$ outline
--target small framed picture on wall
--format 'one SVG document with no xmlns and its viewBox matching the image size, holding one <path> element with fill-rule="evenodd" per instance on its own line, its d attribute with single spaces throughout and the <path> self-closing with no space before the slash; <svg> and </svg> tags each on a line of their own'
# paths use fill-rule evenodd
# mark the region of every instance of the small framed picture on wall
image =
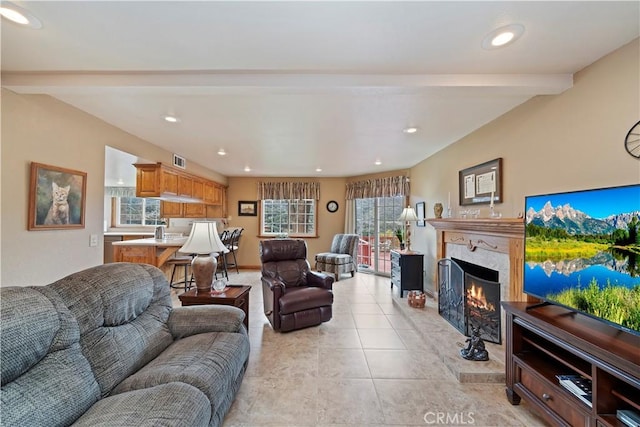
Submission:
<svg viewBox="0 0 640 427">
<path fill-rule="evenodd" d="M 424 202 L 419 202 L 417 203 L 416 204 L 416 215 L 418 219 L 416 223 L 417 227 L 424 227 L 426 226 L 425 215 L 426 203 Z"/>
<path fill-rule="evenodd" d="M 257 201 L 239 201 L 238 204 L 238 215 L 241 216 L 257 216 Z"/>
</svg>

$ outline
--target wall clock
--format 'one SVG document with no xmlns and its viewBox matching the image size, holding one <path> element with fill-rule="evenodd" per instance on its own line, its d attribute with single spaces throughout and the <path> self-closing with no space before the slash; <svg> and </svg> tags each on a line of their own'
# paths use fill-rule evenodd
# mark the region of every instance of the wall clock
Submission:
<svg viewBox="0 0 640 427">
<path fill-rule="evenodd" d="M 329 201 L 326 206 L 327 210 L 332 213 L 333 213 L 337 211 L 339 206 L 337 202 L 335 201 Z"/>
<path fill-rule="evenodd" d="M 633 157 L 640 158 L 640 120 L 629 130 L 624 142 L 626 151 Z"/>
</svg>

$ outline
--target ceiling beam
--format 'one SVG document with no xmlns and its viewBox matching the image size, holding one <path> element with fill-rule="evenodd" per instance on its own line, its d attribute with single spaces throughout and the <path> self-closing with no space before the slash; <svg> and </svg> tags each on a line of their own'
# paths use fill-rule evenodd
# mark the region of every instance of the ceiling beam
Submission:
<svg viewBox="0 0 640 427">
<path fill-rule="evenodd" d="M 415 89 L 448 88 L 505 89 L 511 93 L 537 95 L 545 95 L 558 94 L 573 86 L 573 74 L 372 74 L 262 73 L 246 72 L 230 73 L 204 72 L 162 72 L 146 73 L 142 72 L 116 73 L 93 72 L 71 73 L 62 72 L 48 73 L 2 73 L 2 86 L 20 93 L 71 93 L 78 89 L 100 92 L 104 89 L 146 90 L 151 87 L 155 90 L 165 88 L 172 93 L 183 91 L 191 94 L 194 88 L 204 94 L 209 90 L 252 88 L 268 89 L 328 89 L 369 90 L 373 88 Z"/>
</svg>

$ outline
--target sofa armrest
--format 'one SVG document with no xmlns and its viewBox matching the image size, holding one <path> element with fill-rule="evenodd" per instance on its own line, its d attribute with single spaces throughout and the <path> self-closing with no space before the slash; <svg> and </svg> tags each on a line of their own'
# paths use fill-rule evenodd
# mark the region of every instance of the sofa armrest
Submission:
<svg viewBox="0 0 640 427">
<path fill-rule="evenodd" d="M 332 285 L 334 282 L 334 277 L 324 273 L 316 272 L 311 270 L 307 272 L 307 286 L 321 287 L 332 291 Z"/>
<path fill-rule="evenodd" d="M 212 305 L 194 305 L 196 306 L 177 307 L 172 309 L 168 321 L 168 326 L 174 339 L 177 339 L 201 333 L 214 332 L 228 332 L 235 333 L 242 332 L 246 333 L 243 322 L 246 314 L 240 309 L 232 306 Z"/>
</svg>

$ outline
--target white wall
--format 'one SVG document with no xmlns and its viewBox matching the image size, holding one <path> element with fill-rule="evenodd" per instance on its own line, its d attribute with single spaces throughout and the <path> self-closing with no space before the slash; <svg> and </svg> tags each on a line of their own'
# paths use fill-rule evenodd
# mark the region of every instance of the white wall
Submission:
<svg viewBox="0 0 640 427">
<path fill-rule="evenodd" d="M 495 206 L 506 217 L 514 218 L 524 210 L 524 196 L 530 195 L 640 183 L 640 161 L 627 154 L 623 142 L 628 131 L 640 118 L 640 43 L 637 39 L 585 68 L 574 76 L 574 87 L 561 94 L 552 96 L 539 96 L 532 99 L 415 166 L 411 171 L 412 202 L 427 201 L 426 216 L 433 218 L 433 204 L 440 201 L 445 205 L 450 191 L 454 214 L 458 211 L 458 171 L 499 157 L 503 157 L 503 178 L 504 202 Z M 426 280 L 430 287 L 436 261 L 435 230 L 428 225 L 424 228 L 413 227 L 412 247 L 425 253 Z M 488 217 L 488 205 L 475 205 L 481 208 L 481 217 Z"/>
<path fill-rule="evenodd" d="M 104 175 L 105 145 L 110 146 L 150 160 L 170 163 L 172 154 L 53 98 L 41 95 L 20 95 L 2 88 L 1 97 L 2 117 L 1 142 L 1 220 L 0 286 L 20 286 L 48 284 L 73 272 L 103 263 Z M 30 162 L 37 162 L 87 172 L 87 187 L 85 221 L 85 229 L 75 230 L 27 231 Z M 187 165 L 191 172 L 226 184 L 226 178 L 191 161 Z M 99 235 L 98 247 L 89 247 L 90 234 Z"/>
</svg>

